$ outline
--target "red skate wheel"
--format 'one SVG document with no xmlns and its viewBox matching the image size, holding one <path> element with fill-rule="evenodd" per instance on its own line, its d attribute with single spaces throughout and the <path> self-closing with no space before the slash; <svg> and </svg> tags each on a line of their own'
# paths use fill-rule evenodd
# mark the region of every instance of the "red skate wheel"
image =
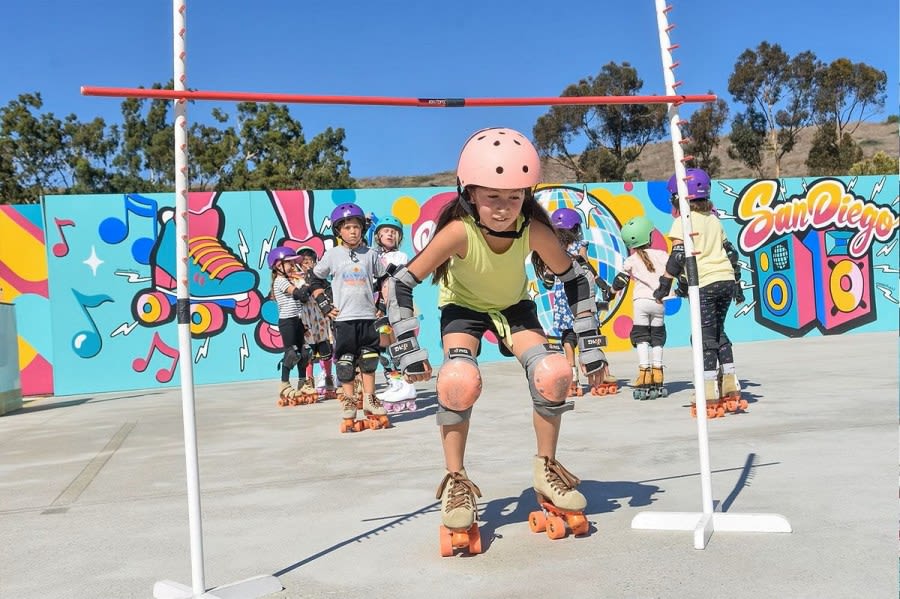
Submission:
<svg viewBox="0 0 900 599">
<path fill-rule="evenodd" d="M 557 516 L 553 516 L 547 519 L 547 526 L 546 533 L 549 538 L 555 540 L 563 538 L 566 536 L 566 528 L 564 518 Z"/>
</svg>

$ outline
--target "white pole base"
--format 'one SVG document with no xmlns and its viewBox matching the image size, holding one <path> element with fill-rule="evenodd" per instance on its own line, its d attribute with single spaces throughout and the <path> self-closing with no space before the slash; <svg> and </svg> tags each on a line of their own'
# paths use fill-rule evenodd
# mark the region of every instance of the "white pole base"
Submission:
<svg viewBox="0 0 900 599">
<path fill-rule="evenodd" d="M 711 536 L 714 531 L 729 532 L 767 532 L 788 533 L 792 532 L 791 525 L 785 517 L 778 514 L 747 514 L 688 512 L 641 512 L 632 519 L 632 529 L 694 531 L 694 549 L 705 549 Z"/>
<path fill-rule="evenodd" d="M 192 587 L 169 580 L 158 581 L 154 584 L 153 595 L 155 599 L 253 599 L 282 591 L 284 588 L 276 577 L 269 575 L 261 575 L 211 589 L 198 596 L 193 595 Z"/>
</svg>

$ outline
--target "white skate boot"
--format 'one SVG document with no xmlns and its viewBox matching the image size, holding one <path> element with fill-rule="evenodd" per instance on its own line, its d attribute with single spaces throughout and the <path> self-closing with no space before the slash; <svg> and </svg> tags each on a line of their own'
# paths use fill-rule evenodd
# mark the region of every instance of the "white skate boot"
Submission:
<svg viewBox="0 0 900 599">
<path fill-rule="evenodd" d="M 389 388 L 379 394 L 379 398 L 383 403 L 387 413 L 416 412 L 416 390 L 414 386 L 399 376 L 389 380 Z"/>
</svg>

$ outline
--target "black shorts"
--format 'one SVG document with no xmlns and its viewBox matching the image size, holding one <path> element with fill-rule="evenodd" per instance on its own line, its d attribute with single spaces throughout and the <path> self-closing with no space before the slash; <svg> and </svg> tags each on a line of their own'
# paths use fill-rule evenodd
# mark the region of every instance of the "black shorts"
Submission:
<svg viewBox="0 0 900 599">
<path fill-rule="evenodd" d="M 334 355 L 338 358 L 343 355 L 348 354 L 358 357 L 365 353 L 373 352 L 380 353 L 379 342 L 380 338 L 374 326 L 374 320 L 354 320 L 350 321 L 334 321 L 334 334 L 335 340 Z"/>
<path fill-rule="evenodd" d="M 453 304 L 449 304 L 441 308 L 441 317 L 440 324 L 442 336 L 449 333 L 466 333 L 480 340 L 487 330 L 492 331 L 498 337 L 500 352 L 506 356 L 513 356 L 512 352 L 506 347 L 488 314 Z M 533 330 L 543 335 L 544 333 L 537 315 L 536 307 L 533 301 L 526 299 L 500 311 L 507 320 L 512 333 L 527 330 Z M 481 347 L 479 342 L 479 355 Z"/>
</svg>

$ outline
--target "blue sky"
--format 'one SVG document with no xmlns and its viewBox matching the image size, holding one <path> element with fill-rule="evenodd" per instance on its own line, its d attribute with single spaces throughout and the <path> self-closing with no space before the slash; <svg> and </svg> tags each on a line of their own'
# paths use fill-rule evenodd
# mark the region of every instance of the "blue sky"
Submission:
<svg viewBox="0 0 900 599">
<path fill-rule="evenodd" d="M 568 0 L 562 3 L 527 0 L 458 0 L 454 2 L 406 1 L 187 0 L 187 86 L 203 90 L 415 97 L 557 97 L 567 85 L 596 74 L 609 61 L 632 63 L 643 80 L 645 94 L 662 94 L 664 90 L 653 0 Z M 0 48 L 4 57 L 0 80 L 0 106 L 24 92 L 41 91 L 46 110 L 60 117 L 74 112 L 83 121 L 100 115 L 110 122 L 120 122 L 119 99 L 81 97 L 80 85 L 138 87 L 172 78 L 172 9 L 168 0 L 70 0 L 6 2 L 0 28 Z M 684 93 L 715 92 L 730 102 L 726 82 L 740 53 L 764 40 L 781 45 L 790 55 L 809 49 L 826 63 L 843 56 L 888 72 L 887 105 L 879 120 L 898 110 L 898 0 L 813 1 L 771 0 L 685 0 L 674 4 L 672 41 L 681 45 L 674 57 L 683 64 L 676 72 Z M 454 169 L 459 148 L 472 131 L 487 126 L 509 126 L 530 134 L 535 122 L 549 107 L 433 109 L 421 108 L 293 105 L 292 112 L 310 139 L 328 126 L 345 128 L 353 177 L 424 174 Z M 189 108 L 189 120 L 206 120 L 215 103 L 201 102 Z"/>
</svg>

